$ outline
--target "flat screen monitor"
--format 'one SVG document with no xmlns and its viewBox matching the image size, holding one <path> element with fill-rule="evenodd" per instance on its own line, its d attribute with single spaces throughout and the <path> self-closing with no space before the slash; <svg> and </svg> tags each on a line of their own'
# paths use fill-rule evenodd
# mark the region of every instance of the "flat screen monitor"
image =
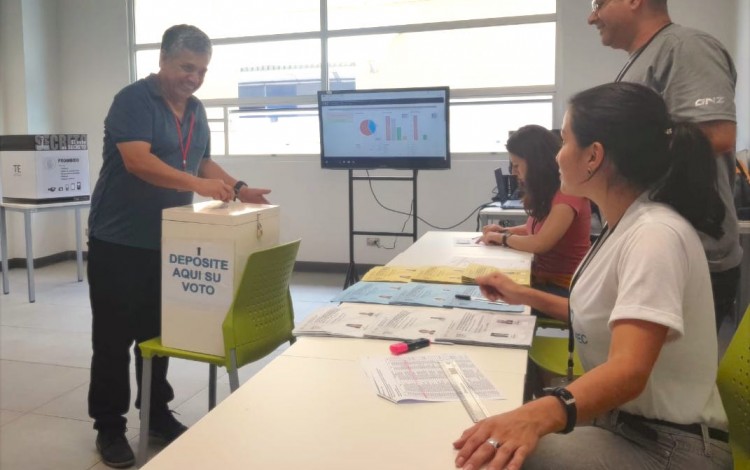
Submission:
<svg viewBox="0 0 750 470">
<path fill-rule="evenodd" d="M 450 169 L 449 134 L 449 87 L 432 87 L 426 88 L 318 91 L 321 156 L 321 166 L 325 169 Z"/>
</svg>

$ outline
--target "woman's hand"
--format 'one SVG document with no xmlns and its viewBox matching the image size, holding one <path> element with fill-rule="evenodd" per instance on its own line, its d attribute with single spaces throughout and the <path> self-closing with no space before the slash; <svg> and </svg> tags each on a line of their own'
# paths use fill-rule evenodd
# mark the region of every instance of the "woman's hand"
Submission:
<svg viewBox="0 0 750 470">
<path fill-rule="evenodd" d="M 512 304 L 525 304 L 525 294 L 528 287 L 517 284 L 507 276 L 499 272 L 495 272 L 484 276 L 480 276 L 476 278 L 476 282 L 485 298 L 494 301 L 500 300 Z"/>
<path fill-rule="evenodd" d="M 494 416 L 481 421 L 463 432 L 460 438 L 452 444 L 459 451 L 455 463 L 456 467 L 466 470 L 475 470 L 488 463 L 487 470 L 520 470 L 525 459 L 536 447 L 542 432 L 531 412 L 525 406 L 510 412 Z M 492 438 L 498 448 L 487 440 Z"/>
<path fill-rule="evenodd" d="M 479 238 L 478 242 L 482 242 L 486 245 L 502 245 L 502 240 L 503 234 L 502 232 L 488 231 L 483 233 L 483 235 Z"/>
<path fill-rule="evenodd" d="M 501 233 L 507 230 L 506 229 L 506 228 L 497 224 L 489 224 L 485 226 L 484 226 L 482 230 L 483 235 L 485 235 L 489 233 Z"/>
</svg>

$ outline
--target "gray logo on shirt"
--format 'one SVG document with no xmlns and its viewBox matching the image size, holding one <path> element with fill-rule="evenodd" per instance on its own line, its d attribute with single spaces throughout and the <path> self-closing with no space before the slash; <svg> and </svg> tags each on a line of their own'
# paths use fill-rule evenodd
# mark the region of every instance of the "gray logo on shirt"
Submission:
<svg viewBox="0 0 750 470">
<path fill-rule="evenodd" d="M 696 100 L 695 105 L 697 107 L 707 106 L 715 104 L 725 104 L 725 97 L 721 96 L 717 97 L 703 98 Z"/>
</svg>

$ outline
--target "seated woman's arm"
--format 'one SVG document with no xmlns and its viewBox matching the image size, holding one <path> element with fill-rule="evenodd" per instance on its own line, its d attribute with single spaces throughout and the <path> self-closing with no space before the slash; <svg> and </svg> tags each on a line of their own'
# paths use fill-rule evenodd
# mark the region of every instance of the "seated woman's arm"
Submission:
<svg viewBox="0 0 750 470">
<path fill-rule="evenodd" d="M 561 203 L 553 205 L 552 209 L 545 219 L 544 224 L 538 233 L 531 235 L 527 233 L 523 234 L 517 234 L 513 232 L 513 236 L 506 237 L 506 242 L 509 247 L 525 252 L 536 253 L 544 253 L 552 249 L 562 238 L 568 230 L 575 218 L 576 214 L 575 210 L 569 205 Z M 481 240 L 485 243 L 498 245 L 502 244 L 503 234 L 496 232 L 485 232 Z"/>
<path fill-rule="evenodd" d="M 613 323 L 611 348 L 606 362 L 586 373 L 567 387 L 576 400 L 578 422 L 586 421 L 605 412 L 618 407 L 637 397 L 644 389 L 667 336 L 668 327 L 640 320 L 621 320 Z M 489 462 L 488 469 L 493 470 L 505 469 L 516 470 L 520 469 L 526 457 L 534 451 L 540 438 L 547 434 L 563 430 L 566 423 L 566 414 L 559 400 L 554 397 L 545 397 L 528 403 L 518 409 L 483 420 L 465 431 L 453 445 L 459 450 L 456 460 L 456 467 L 477 469 Z M 490 437 L 503 444 L 496 450 L 485 444 Z"/>
<path fill-rule="evenodd" d="M 507 232 L 512 233 L 515 235 L 528 235 L 525 225 L 521 225 L 510 227 L 506 227 L 496 224 L 489 224 L 482 228 L 483 235 L 490 233 L 500 233 Z"/>
<path fill-rule="evenodd" d="M 568 298 L 559 296 L 526 286 L 518 285 L 507 276 L 499 272 L 495 272 L 484 276 L 477 277 L 476 281 L 483 295 L 490 300 L 498 300 L 517 305 L 527 305 L 556 319 L 567 322 L 568 318 Z"/>
</svg>

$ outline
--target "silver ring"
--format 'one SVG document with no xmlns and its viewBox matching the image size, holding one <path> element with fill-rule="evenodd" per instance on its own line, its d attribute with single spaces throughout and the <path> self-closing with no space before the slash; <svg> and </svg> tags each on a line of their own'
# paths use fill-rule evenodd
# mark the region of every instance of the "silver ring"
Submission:
<svg viewBox="0 0 750 470">
<path fill-rule="evenodd" d="M 499 441 L 492 438 L 489 438 L 486 442 L 496 449 L 500 448 L 502 444 Z"/>
</svg>

